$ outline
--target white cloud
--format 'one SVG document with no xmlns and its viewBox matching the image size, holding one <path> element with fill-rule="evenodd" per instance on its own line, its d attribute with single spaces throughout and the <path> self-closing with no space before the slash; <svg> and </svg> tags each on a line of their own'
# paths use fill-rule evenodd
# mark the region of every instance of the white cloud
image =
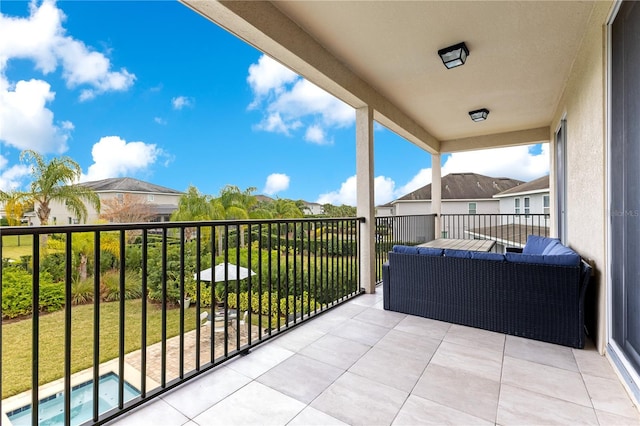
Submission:
<svg viewBox="0 0 640 426">
<path fill-rule="evenodd" d="M 74 127 L 70 121 L 55 122 L 52 110 L 47 106 L 55 99 L 55 93 L 48 82 L 38 79 L 24 80 L 9 82 L 5 73 L 8 62 L 14 59 L 32 60 L 36 68 L 46 75 L 59 68 L 68 88 L 80 88 L 79 100 L 84 101 L 108 91 L 125 91 L 134 83 L 135 76 L 123 68 L 113 72 L 109 58 L 103 54 L 92 50 L 83 43 L 66 34 L 66 30 L 63 26 L 66 17 L 53 0 L 44 0 L 40 5 L 35 1 L 30 2 L 30 15 L 26 17 L 11 17 L 0 14 L 0 141 L 19 149 L 32 149 L 42 153 L 61 153 L 67 150 L 67 141 Z"/>
<path fill-rule="evenodd" d="M 167 123 L 168 122 L 164 119 L 160 117 L 154 117 L 154 122 L 161 125 L 166 125 Z"/>
<path fill-rule="evenodd" d="M 91 181 L 115 177 L 120 177 L 142 171 L 155 163 L 159 156 L 165 153 L 154 144 L 149 144 L 142 142 L 128 142 L 117 136 L 107 136 L 100 139 L 92 148 L 92 155 L 94 163 L 88 168 L 88 173 L 81 176 L 81 181 Z"/>
<path fill-rule="evenodd" d="M 494 177 L 505 177 L 528 181 L 541 177 L 549 173 L 549 144 L 541 144 L 540 152 L 536 152 L 533 146 L 522 146 L 465 152 L 453 153 L 447 157 L 441 171 L 442 176 L 452 173 L 472 172 Z M 374 179 L 376 205 L 384 204 L 409 193 L 421 187 L 431 183 L 432 168 L 425 168 L 420 170 L 404 185 L 397 187 L 395 181 L 389 177 L 379 176 Z M 356 176 L 351 176 L 342 183 L 340 189 L 320 195 L 317 202 L 321 204 L 328 203 L 336 205 L 343 204 L 356 206 Z"/>
<path fill-rule="evenodd" d="M 280 133 L 291 136 L 293 131 L 299 128 L 305 128 L 304 136 L 307 141 L 320 144 L 326 144 L 328 131 L 333 128 L 345 127 L 353 124 L 355 120 L 355 110 L 307 80 L 300 77 L 269 57 L 264 55 L 259 58 L 258 63 L 250 65 L 247 80 L 253 93 L 254 97 L 248 109 L 262 108 L 264 115 L 263 119 L 256 129 Z"/>
<path fill-rule="evenodd" d="M 8 160 L 0 154 L 0 190 L 5 191 L 15 190 L 21 186 L 21 182 L 23 178 L 30 175 L 30 171 L 29 167 L 23 164 L 19 164 L 6 168 L 8 164 Z"/>
<path fill-rule="evenodd" d="M 73 126 L 72 122 L 64 121 L 59 124 L 54 123 L 54 114 L 46 105 L 54 100 L 55 94 L 48 83 L 40 80 L 19 81 L 14 87 L 10 87 L 5 78 L 0 74 L 0 141 L 21 150 L 30 149 L 40 152 L 63 153 L 67 148 L 67 141 Z"/>
<path fill-rule="evenodd" d="M 272 195 L 285 190 L 289 188 L 290 181 L 290 177 L 285 174 L 277 173 L 273 173 L 267 177 L 266 183 L 263 192 L 268 195 Z"/>
<path fill-rule="evenodd" d="M 183 96 L 180 96 L 172 98 L 172 105 L 173 109 L 178 110 L 180 110 L 186 107 L 192 107 L 194 103 L 194 99 L 189 97 Z"/>
<path fill-rule="evenodd" d="M 62 75 L 70 89 L 85 85 L 80 96 L 80 100 L 86 100 L 108 91 L 125 91 L 134 83 L 135 75 L 122 68 L 118 71 L 112 71 L 110 59 L 102 53 L 92 50 L 82 42 L 66 34 L 66 30 L 62 25 L 66 18 L 63 12 L 57 8 L 53 0 L 45 0 L 38 6 L 34 0 L 30 5 L 30 17 L 24 18 L 8 17 L 0 14 L 0 72 L 4 72 L 7 62 L 15 58 L 28 59 L 35 62 L 36 68 L 47 74 L 53 72 L 58 66 L 62 66 Z"/>
</svg>

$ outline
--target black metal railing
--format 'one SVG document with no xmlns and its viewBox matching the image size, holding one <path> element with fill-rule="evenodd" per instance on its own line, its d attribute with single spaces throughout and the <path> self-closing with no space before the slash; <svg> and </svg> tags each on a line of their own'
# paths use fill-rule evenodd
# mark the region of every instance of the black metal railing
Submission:
<svg viewBox="0 0 640 426">
<path fill-rule="evenodd" d="M 528 235 L 549 236 L 550 216 L 546 214 L 442 214 L 440 218 L 441 228 L 441 238 L 470 239 L 490 239 L 496 241 L 493 251 L 503 252 L 506 247 L 523 247 Z"/>
<path fill-rule="evenodd" d="M 361 218 L 337 218 L 333 219 L 263 220 L 28 227 L 3 227 L 1 231 L 2 282 L 0 286 L 0 313 L 4 321 L 0 331 L 0 368 L 2 374 L 0 414 L 17 415 L 31 410 L 30 424 L 37 425 L 54 398 L 61 398 L 62 410 L 54 422 L 69 425 L 82 408 L 89 412 L 86 423 L 101 424 L 251 348 L 361 293 L 358 270 Z M 30 371 L 14 371 L 25 366 L 16 362 L 11 325 L 30 323 L 30 336 L 18 336 L 19 345 L 28 348 Z M 116 405 L 107 409 L 99 405 L 106 370 L 117 374 Z M 18 262 L 8 260 L 13 242 L 19 236 L 30 252 Z M 45 362 L 59 357 L 60 375 L 53 377 L 44 367 Z M 9 387 L 5 377 L 27 376 L 25 383 Z M 61 338 L 52 342 L 50 332 L 57 327 L 61 330 Z M 93 384 L 77 383 L 80 370 Z M 59 388 L 43 384 L 62 378 Z M 86 388 L 83 402 L 73 399 Z M 79 323 L 79 317 L 88 318 L 88 328 Z M 215 276 L 217 264 L 223 264 L 221 275 Z M 63 348 L 61 356 L 56 351 L 56 347 Z"/>
<path fill-rule="evenodd" d="M 430 241 L 435 238 L 435 215 L 431 214 L 427 215 L 397 216 L 386 216 L 376 217 L 376 282 L 382 281 L 382 266 L 387 260 L 387 255 L 394 245 L 398 244 L 405 245 L 416 245 Z"/>
</svg>

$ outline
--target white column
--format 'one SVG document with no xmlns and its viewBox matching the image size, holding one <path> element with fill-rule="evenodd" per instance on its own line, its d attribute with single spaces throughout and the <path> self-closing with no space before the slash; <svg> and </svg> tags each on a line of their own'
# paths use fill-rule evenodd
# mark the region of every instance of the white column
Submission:
<svg viewBox="0 0 640 426">
<path fill-rule="evenodd" d="M 373 111 L 369 106 L 356 109 L 356 169 L 357 191 L 357 216 L 366 218 L 361 227 L 360 256 L 360 283 L 367 293 L 375 293 L 375 217 L 374 194 L 374 170 L 373 137 Z"/>
<path fill-rule="evenodd" d="M 431 202 L 431 212 L 436 215 L 435 228 L 435 238 L 439 238 L 442 236 L 441 231 L 441 220 L 440 216 L 442 212 L 441 209 L 441 154 L 431 154 L 432 164 Z"/>
</svg>

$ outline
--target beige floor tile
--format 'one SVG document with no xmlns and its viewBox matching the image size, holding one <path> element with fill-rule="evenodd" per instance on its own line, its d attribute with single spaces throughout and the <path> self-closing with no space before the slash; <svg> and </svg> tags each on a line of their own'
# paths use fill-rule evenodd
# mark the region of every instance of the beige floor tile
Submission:
<svg viewBox="0 0 640 426">
<path fill-rule="evenodd" d="M 452 324 L 443 340 L 449 342 L 471 347 L 472 349 L 482 348 L 496 351 L 502 353 L 504 352 L 505 336 L 504 334 L 489 331 L 455 324 Z"/>
<path fill-rule="evenodd" d="M 582 378 L 579 373 L 515 358 L 504 356 L 502 383 L 504 384 L 518 387 L 538 393 L 589 407 L 591 406 L 591 402 Z"/>
<path fill-rule="evenodd" d="M 596 376 L 611 379 L 618 380 L 616 373 L 614 371 L 612 366 L 607 358 L 601 355 L 596 350 L 592 344 L 590 345 L 585 345 L 585 349 L 573 349 L 573 353 L 577 363 L 580 372 L 584 374 L 588 374 L 592 376 Z"/>
<path fill-rule="evenodd" d="M 452 408 L 437 403 L 411 394 L 398 414 L 393 423 L 394 426 L 437 425 L 493 425 L 493 423 Z"/>
<path fill-rule="evenodd" d="M 384 349 L 374 347 L 361 357 L 349 370 L 350 372 L 384 384 L 406 392 L 410 392 L 418 381 L 427 365 L 428 359 L 419 360 L 414 358 L 404 358 L 402 362 L 398 362 L 398 358 L 397 353 Z"/>
<path fill-rule="evenodd" d="M 299 327 L 273 339 L 272 344 L 277 345 L 294 352 L 297 352 L 325 335 L 326 332 L 319 330 L 306 327 Z"/>
<path fill-rule="evenodd" d="M 625 390 L 623 386 L 619 381 L 585 374 L 583 378 L 595 409 L 630 418 L 637 418 L 638 412 Z"/>
<path fill-rule="evenodd" d="M 162 399 L 177 409 L 188 417 L 192 418 L 209 408 L 224 398 L 247 384 L 252 380 L 249 377 L 223 366 L 204 374 L 200 377 L 189 382 L 185 385 L 166 394 Z"/>
<path fill-rule="evenodd" d="M 354 317 L 354 319 L 379 326 L 388 328 L 392 328 L 394 327 L 408 315 L 396 312 L 388 311 L 382 311 L 382 312 L 372 309 L 367 309 Z"/>
<path fill-rule="evenodd" d="M 262 345 L 252 350 L 247 356 L 236 357 L 225 365 L 234 370 L 249 377 L 254 379 L 261 375 L 282 361 L 293 355 L 294 352 L 275 345 Z"/>
<path fill-rule="evenodd" d="M 158 399 L 151 403 L 147 404 L 136 410 L 128 414 L 117 419 L 114 424 L 121 426 L 155 426 L 159 425 L 170 426 L 179 426 L 188 422 L 189 420 L 186 416 L 170 405 L 165 401 Z"/>
<path fill-rule="evenodd" d="M 352 366 L 366 352 L 371 349 L 371 346 L 360 343 L 329 334 L 319 339 L 315 342 L 309 345 L 299 352 L 301 354 L 337 367 L 346 370 Z"/>
<path fill-rule="evenodd" d="M 425 372 L 416 385 L 412 394 L 441 404 L 491 422 L 495 422 L 500 386 L 499 382 L 494 381 L 459 370 L 433 364 L 429 364 Z"/>
<path fill-rule="evenodd" d="M 365 322 L 359 321 L 354 318 L 340 327 L 339 328 L 335 328 L 329 332 L 330 334 L 372 346 L 378 342 L 381 338 L 389 332 L 389 328 L 380 326 Z"/>
<path fill-rule="evenodd" d="M 578 368 L 572 349 L 568 347 L 515 336 L 506 336 L 505 351 L 505 355 L 555 367 L 577 372 Z"/>
<path fill-rule="evenodd" d="M 501 388 L 497 419 L 497 423 L 504 426 L 513 425 L 599 425 L 595 412 L 592 408 L 550 397 L 509 385 L 503 385 Z"/>
<path fill-rule="evenodd" d="M 375 346 L 376 348 L 389 350 L 394 352 L 398 357 L 429 361 L 433 355 L 441 342 L 438 340 L 424 337 L 416 338 L 416 335 L 393 329 L 388 332 Z"/>
<path fill-rule="evenodd" d="M 306 405 L 292 398 L 254 381 L 213 406 L 193 419 L 197 424 L 204 425 L 283 425 L 287 423 L 302 411 Z"/>
<path fill-rule="evenodd" d="M 408 395 L 407 393 L 348 372 L 347 372 L 310 404 L 312 407 L 351 425 L 387 425 L 392 422 Z"/>
<path fill-rule="evenodd" d="M 407 315 L 407 317 L 400 322 L 395 328 L 395 330 L 401 331 L 415 335 L 433 339 L 442 340 L 452 325 L 449 323 L 434 320 L 417 316 Z"/>
<path fill-rule="evenodd" d="M 598 410 L 595 410 L 600 426 L 636 426 L 640 425 L 640 416 L 636 416 L 635 418 L 632 418 L 621 416 L 607 412 Z"/>
<path fill-rule="evenodd" d="M 308 404 L 314 399 L 340 376 L 344 373 L 344 370 L 316 360 L 302 355 L 296 354 L 276 366 L 258 378 L 257 381 L 297 400 Z"/>
<path fill-rule="evenodd" d="M 502 365 L 502 353 L 482 348 L 476 348 L 472 350 L 467 346 L 451 343 L 444 341 L 438 348 L 431 360 L 431 364 L 438 365 L 452 369 L 456 369 L 497 382 L 501 381 Z"/>
<path fill-rule="evenodd" d="M 383 300 L 381 290 L 373 294 L 364 294 L 355 298 L 351 301 L 349 303 L 361 306 L 372 307 Z"/>
<path fill-rule="evenodd" d="M 308 406 L 290 422 L 286 426 L 347 426 L 347 424 L 335 418 L 312 407 Z"/>
</svg>

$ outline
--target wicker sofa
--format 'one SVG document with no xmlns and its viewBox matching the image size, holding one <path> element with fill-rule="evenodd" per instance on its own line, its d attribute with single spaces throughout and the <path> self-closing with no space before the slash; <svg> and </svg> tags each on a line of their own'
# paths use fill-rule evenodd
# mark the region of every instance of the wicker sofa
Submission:
<svg viewBox="0 0 640 426">
<path fill-rule="evenodd" d="M 584 300 L 592 269 L 579 255 L 554 239 L 530 236 L 522 253 L 484 253 L 397 246 L 388 254 L 388 262 L 383 265 L 383 293 L 385 309 L 553 343 L 583 349 L 585 341 L 584 318 Z M 554 253 L 549 248 L 550 244 L 556 248 Z"/>
</svg>

